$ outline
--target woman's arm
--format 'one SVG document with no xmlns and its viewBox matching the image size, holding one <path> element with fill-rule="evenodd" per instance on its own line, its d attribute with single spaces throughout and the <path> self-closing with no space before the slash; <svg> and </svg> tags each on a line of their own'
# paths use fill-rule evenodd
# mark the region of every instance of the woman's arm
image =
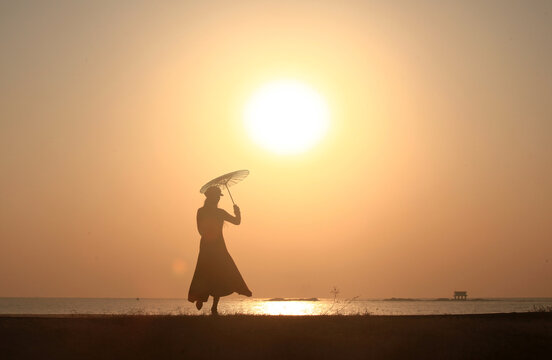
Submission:
<svg viewBox="0 0 552 360">
<path fill-rule="evenodd" d="M 199 209 L 198 209 L 196 217 L 196 222 L 198 231 L 202 237 L 204 235 L 203 232 L 203 219 L 201 213 L 200 214 L 201 210 Z"/>
<path fill-rule="evenodd" d="M 224 215 L 224 220 L 236 225 L 239 225 L 241 222 L 241 213 L 239 207 L 236 205 L 234 205 L 234 212 L 235 216 L 230 215 L 229 213 L 224 210 L 222 210 Z"/>
</svg>

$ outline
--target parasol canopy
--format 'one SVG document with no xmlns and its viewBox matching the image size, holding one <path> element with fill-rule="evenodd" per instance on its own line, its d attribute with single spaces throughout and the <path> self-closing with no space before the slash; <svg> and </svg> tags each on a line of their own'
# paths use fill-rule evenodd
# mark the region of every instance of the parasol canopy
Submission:
<svg viewBox="0 0 552 360">
<path fill-rule="evenodd" d="M 200 192 L 203 194 L 209 188 L 213 186 L 222 187 L 226 188 L 230 196 L 233 203 L 234 201 L 230 192 L 229 187 L 241 181 L 246 178 L 249 174 L 249 170 L 239 170 L 237 171 L 231 172 L 211 180 L 201 187 Z"/>
</svg>

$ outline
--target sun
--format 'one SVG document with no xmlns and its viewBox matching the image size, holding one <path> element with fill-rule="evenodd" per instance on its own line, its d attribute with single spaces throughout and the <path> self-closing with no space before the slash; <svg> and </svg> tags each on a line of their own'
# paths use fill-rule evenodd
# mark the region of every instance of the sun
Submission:
<svg viewBox="0 0 552 360">
<path fill-rule="evenodd" d="M 307 85 L 294 80 L 280 80 L 265 84 L 256 91 L 246 105 L 245 114 L 245 125 L 249 134 L 256 143 L 268 150 L 278 154 L 295 154 L 303 152 L 309 149 L 322 139 L 329 127 L 329 109 L 323 97 Z"/>
</svg>

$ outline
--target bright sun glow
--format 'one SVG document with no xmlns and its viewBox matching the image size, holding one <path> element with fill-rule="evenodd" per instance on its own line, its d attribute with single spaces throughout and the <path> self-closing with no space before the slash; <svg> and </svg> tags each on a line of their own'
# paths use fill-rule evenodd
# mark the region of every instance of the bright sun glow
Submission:
<svg viewBox="0 0 552 360">
<path fill-rule="evenodd" d="M 315 145 L 327 132 L 329 125 L 329 110 L 325 101 L 319 94 L 309 87 L 299 82 L 291 80 L 282 80 L 269 83 L 260 88 L 253 96 L 247 105 L 245 113 L 245 123 L 250 136 L 262 147 L 279 154 L 295 154 L 305 151 Z"/>
</svg>

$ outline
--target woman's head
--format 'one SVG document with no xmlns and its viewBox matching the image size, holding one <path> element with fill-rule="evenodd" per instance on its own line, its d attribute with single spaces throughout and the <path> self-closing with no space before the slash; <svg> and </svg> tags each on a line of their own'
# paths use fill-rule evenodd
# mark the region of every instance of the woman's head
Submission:
<svg viewBox="0 0 552 360">
<path fill-rule="evenodd" d="M 205 204 L 212 204 L 216 205 L 219 201 L 221 196 L 223 196 L 222 192 L 219 187 L 215 186 L 212 186 L 207 189 L 204 194 L 206 197 Z"/>
</svg>

